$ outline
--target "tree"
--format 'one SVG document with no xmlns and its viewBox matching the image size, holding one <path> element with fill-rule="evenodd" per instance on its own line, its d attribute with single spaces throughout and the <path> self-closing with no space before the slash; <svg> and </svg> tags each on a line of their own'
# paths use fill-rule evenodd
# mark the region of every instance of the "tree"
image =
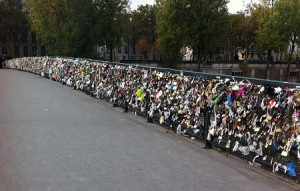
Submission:
<svg viewBox="0 0 300 191">
<path fill-rule="evenodd" d="M 146 60 L 147 56 L 147 52 L 149 51 L 149 45 L 145 36 L 142 36 L 140 40 L 137 42 L 136 46 L 137 50 L 141 52 L 143 55 L 144 53 L 144 57 Z"/>
<path fill-rule="evenodd" d="M 155 34 L 156 20 L 155 15 L 155 11 L 152 5 L 151 5 L 145 4 L 147 5 L 140 5 L 136 10 L 132 12 L 132 34 L 134 38 L 132 43 L 136 44 L 136 40 L 138 40 L 142 38 L 146 39 L 150 47 L 154 45 L 157 38 L 157 35 Z"/>
<path fill-rule="evenodd" d="M 200 71 L 200 63 L 204 60 L 201 60 L 202 57 L 206 57 L 215 48 L 214 43 L 216 39 L 222 35 L 227 22 L 228 21 L 227 0 L 180 0 L 176 1 L 164 0 L 157 0 L 157 30 L 162 47 L 163 57 L 171 59 L 170 61 L 164 60 L 170 63 L 178 63 L 178 60 L 181 60 L 180 49 L 184 46 L 188 46 L 197 54 Z"/>
<path fill-rule="evenodd" d="M 242 13 L 243 17 L 242 24 L 243 22 L 241 29 L 240 34 L 240 45 L 245 51 L 245 60 L 249 59 L 248 58 L 249 52 L 250 46 L 251 48 L 254 44 L 255 45 L 256 36 L 255 31 L 257 30 L 258 22 L 258 18 L 253 14 L 254 8 L 252 4 L 248 4 L 247 7 L 247 9 Z"/>
<path fill-rule="evenodd" d="M 155 42 L 154 47 L 153 45 L 152 50 L 155 55 L 160 55 L 159 61 L 161 61 L 161 55 L 162 51 L 161 44 L 158 38 Z"/>
<path fill-rule="evenodd" d="M 186 0 L 184 5 L 185 11 L 189 14 L 185 17 L 184 24 L 185 30 L 184 34 L 186 37 L 185 43 L 197 53 L 198 61 L 198 69 L 200 72 L 200 64 L 203 60 L 200 58 L 207 56 L 212 49 L 216 48 L 214 43 L 217 38 L 223 35 L 223 32 L 227 24 L 228 20 L 227 0 L 201 0 L 203 1 L 195 0 Z"/>
<path fill-rule="evenodd" d="M 182 62 L 182 56 L 179 50 L 183 47 L 185 39 L 185 33 L 184 35 L 186 25 L 185 24 L 185 18 L 188 13 L 185 9 L 183 0 L 176 1 L 168 0 L 156 0 L 156 6 L 155 4 L 156 14 L 156 19 L 157 25 L 156 30 L 161 47 L 161 52 L 163 57 L 164 67 L 171 67 L 175 68 L 179 64 Z"/>
<path fill-rule="evenodd" d="M 290 67 L 290 62 L 292 61 L 295 50 L 296 45 L 299 44 L 300 26 L 300 0 L 280 0 L 275 3 L 274 10 L 274 19 L 279 27 L 277 28 L 276 29 L 284 42 L 285 42 L 286 45 L 289 45 L 288 58 L 288 62 L 287 71 L 286 71 L 284 80 L 286 81 L 288 78 Z"/>
<path fill-rule="evenodd" d="M 93 28 L 94 12 L 94 6 L 92 1 L 70 0 L 38 0 L 40 1 L 32 0 L 27 0 L 25 3 L 28 13 L 28 19 L 32 28 L 37 34 L 37 36 L 48 49 L 49 53 L 56 55 L 80 57 L 91 57 L 93 53 L 93 43 L 92 34 L 90 29 Z"/>
<path fill-rule="evenodd" d="M 246 57 L 240 66 L 240 68 L 243 74 L 243 76 L 249 76 L 250 71 L 249 70 L 248 60 L 247 57 Z"/>
<path fill-rule="evenodd" d="M 283 41 L 282 37 L 277 29 L 280 27 L 276 21 L 273 13 L 273 9 L 270 5 L 270 1 L 266 0 L 265 0 L 260 4 L 254 4 L 254 9 L 253 13 L 258 20 L 258 28 L 256 31 L 256 36 L 257 34 L 256 41 L 257 43 L 260 48 L 261 52 L 267 52 L 267 62 L 265 74 L 264 78 L 266 79 L 268 78 L 269 68 L 269 62 L 270 56 L 272 51 L 277 51 L 282 50 L 285 44 L 284 39 Z"/>
<path fill-rule="evenodd" d="M 75 0 L 69 0 L 67 5 L 66 14 L 66 22 L 63 26 L 63 31 L 65 42 L 64 40 L 65 46 L 62 53 L 64 55 L 76 57 L 93 57 L 94 38 L 94 33 L 90 30 L 94 28 L 94 21 L 96 17 L 95 14 L 95 7 L 93 3 L 89 1 Z"/>
<path fill-rule="evenodd" d="M 42 43 L 46 45 L 49 53 L 56 55 L 63 55 L 62 52 L 64 48 L 63 43 L 63 33 L 62 29 L 66 19 L 65 11 L 66 3 L 62 1 L 56 0 L 42 0 L 38 1 L 32 0 L 26 0 L 25 3 L 26 9 L 29 14 L 27 16 L 30 23 L 31 29 L 36 32 L 37 36 L 42 42 Z"/>
<path fill-rule="evenodd" d="M 94 30 L 94 34 L 96 34 L 95 42 L 99 45 L 107 46 L 109 50 L 110 56 L 110 61 L 113 61 L 113 49 L 121 45 L 122 40 L 127 36 L 126 32 L 128 32 L 129 19 L 129 15 L 128 10 L 129 9 L 128 0 L 95 0 L 94 2 L 97 9 L 96 14 L 97 12 L 96 25 Z"/>
<path fill-rule="evenodd" d="M 14 1 L 16 0 L 2 0 L 4 1 L 0 1 L 0 43 L 8 47 L 9 51 L 12 52 L 12 56 L 14 57 L 18 57 L 19 55 L 19 46 L 26 42 L 28 37 L 28 23 L 26 19 L 25 14 L 23 11 L 22 4 L 19 2 Z"/>
<path fill-rule="evenodd" d="M 243 45 L 241 38 L 242 35 L 240 34 L 244 33 L 244 28 L 241 26 L 245 26 L 240 23 L 243 23 L 245 19 L 244 18 L 244 14 L 241 12 L 237 12 L 239 13 L 229 15 L 229 21 L 227 25 L 224 29 L 224 35 L 223 35 L 219 38 L 216 39 L 216 42 L 217 46 L 221 47 L 225 47 L 226 49 L 230 51 L 229 57 L 228 60 L 231 61 L 233 60 L 237 53 L 237 48 L 243 46 L 242 43 Z M 233 49 L 233 54 L 232 52 Z"/>
</svg>

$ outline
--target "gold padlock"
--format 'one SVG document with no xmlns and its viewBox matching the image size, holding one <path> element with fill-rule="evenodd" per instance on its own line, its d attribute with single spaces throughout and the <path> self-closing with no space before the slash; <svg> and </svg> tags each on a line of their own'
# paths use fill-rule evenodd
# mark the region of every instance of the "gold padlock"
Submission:
<svg viewBox="0 0 300 191">
<path fill-rule="evenodd" d="M 280 128 L 276 130 L 276 132 L 281 133 L 283 132 L 281 128 Z"/>
<path fill-rule="evenodd" d="M 272 130 L 269 134 L 272 136 L 276 135 L 275 134 L 274 130 L 273 132 Z"/>
</svg>

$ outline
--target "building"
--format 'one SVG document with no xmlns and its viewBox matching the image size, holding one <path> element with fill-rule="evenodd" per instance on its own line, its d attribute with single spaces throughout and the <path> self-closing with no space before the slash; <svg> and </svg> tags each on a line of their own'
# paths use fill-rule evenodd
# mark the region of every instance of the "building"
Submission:
<svg viewBox="0 0 300 191">
<path fill-rule="evenodd" d="M 138 51 L 131 41 L 127 41 L 127 42 L 123 40 L 121 46 L 118 47 L 113 50 L 113 61 L 116 62 L 132 62 L 136 63 L 146 61 L 150 62 L 148 61 L 156 62 L 160 61 L 160 55 L 154 54 L 151 48 L 150 49 L 146 54 L 144 54 Z M 96 48 L 97 58 L 101 60 L 109 60 L 110 54 L 108 48 L 105 46 L 98 46 L 97 44 Z"/>
<path fill-rule="evenodd" d="M 269 72 L 266 72 L 267 64 L 267 52 L 261 53 L 256 46 L 253 45 L 249 48 L 247 57 L 248 61 L 248 74 L 247 76 L 255 78 L 263 78 L 267 75 L 267 79 L 283 81 L 287 72 L 288 81 L 292 82 L 296 82 L 300 83 L 300 49 L 296 45 L 295 50 L 293 56 L 293 60 L 297 60 L 291 63 L 289 71 L 287 71 L 288 64 L 287 63 L 287 55 L 282 52 L 276 52 L 272 51 L 269 60 Z M 181 68 L 185 70 L 199 71 L 200 67 L 200 72 L 231 75 L 234 76 L 244 76 L 246 75 L 242 72 L 241 65 L 246 57 L 246 51 L 238 47 L 235 47 L 229 50 L 224 47 L 218 47 L 213 55 L 210 55 L 205 58 L 203 57 L 201 58 L 205 61 L 198 66 L 196 56 L 197 55 L 193 54 L 193 50 L 186 48 L 183 49 L 184 57 L 183 55 L 184 64 L 181 65 Z M 287 52 L 290 48 L 290 46 L 287 46 Z"/>
<path fill-rule="evenodd" d="M 241 66 L 242 62 L 226 61 L 214 61 L 210 62 L 201 64 L 200 68 L 200 72 L 208 73 L 221 74 L 229 75 L 234 76 L 245 76 L 242 71 Z M 270 80 L 284 81 L 285 76 L 287 68 L 287 64 L 283 62 L 272 62 L 269 66 L 269 70 L 268 75 Z M 248 68 L 249 73 L 248 77 L 255 78 L 264 78 L 266 71 L 266 67 L 267 65 L 265 61 L 260 61 L 249 61 Z M 293 62 L 290 66 L 290 70 L 288 73 L 288 81 L 300 83 L 300 62 Z M 181 65 L 181 69 L 186 70 L 194 71 L 198 71 L 198 64 L 194 62 L 190 62 L 188 63 L 184 63 Z"/>
<path fill-rule="evenodd" d="M 0 43 L 0 55 L 6 59 L 18 57 L 22 57 L 41 56 L 47 56 L 46 47 L 41 44 L 40 41 L 37 40 L 36 35 L 34 32 L 28 31 L 28 34 L 27 41 L 21 44 L 21 46 L 11 46 L 8 44 Z"/>
<path fill-rule="evenodd" d="M 36 35 L 35 33 L 31 31 L 27 31 L 26 35 L 22 32 L 17 32 L 9 31 L 9 34 L 7 31 L 5 35 L 0 37 L 0 57 L 7 59 L 19 57 L 38 56 L 46 56 L 47 54 L 45 46 L 44 46 L 37 40 Z M 16 3 L 21 3 L 25 0 L 15 0 Z M 8 39 L 12 37 L 12 35 L 14 40 L 10 40 Z M 18 30 L 16 29 L 10 29 L 13 30 Z"/>
</svg>

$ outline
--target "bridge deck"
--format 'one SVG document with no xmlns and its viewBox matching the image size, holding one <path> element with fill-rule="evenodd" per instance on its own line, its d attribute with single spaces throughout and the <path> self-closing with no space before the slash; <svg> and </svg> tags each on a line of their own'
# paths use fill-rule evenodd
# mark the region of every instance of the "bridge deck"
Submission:
<svg viewBox="0 0 300 191">
<path fill-rule="evenodd" d="M 192 144 L 181 137 L 169 134 L 151 124 L 147 124 L 144 120 L 129 113 L 125 114 L 120 110 L 112 107 L 106 102 L 91 98 L 80 92 L 33 74 L 11 70 L 0 70 L 0 190 L 5 191 L 84 190 L 92 191 L 105 190 L 168 190 L 172 191 L 177 190 L 288 190 L 292 189 L 275 177 L 254 171 L 231 158 L 227 158 L 216 151 L 204 150 L 197 144 Z"/>
</svg>

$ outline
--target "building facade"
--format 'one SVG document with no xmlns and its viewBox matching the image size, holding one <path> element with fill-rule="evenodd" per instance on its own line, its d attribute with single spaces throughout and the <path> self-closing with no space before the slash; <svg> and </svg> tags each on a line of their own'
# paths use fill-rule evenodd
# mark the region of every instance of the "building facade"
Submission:
<svg viewBox="0 0 300 191">
<path fill-rule="evenodd" d="M 152 49 L 150 48 L 148 52 L 145 54 L 136 49 L 136 46 L 131 43 L 131 41 L 127 41 L 127 42 L 123 40 L 121 46 L 118 47 L 113 50 L 113 61 L 116 62 L 120 62 L 124 61 L 126 62 L 130 61 L 137 62 L 150 61 L 157 62 L 161 59 L 159 54 L 157 54 L 153 53 Z M 110 56 L 109 49 L 105 46 L 98 46 L 97 44 L 96 48 L 97 58 L 101 60 L 109 60 Z"/>
<path fill-rule="evenodd" d="M 39 40 L 37 40 L 36 35 L 36 33 L 29 31 L 28 32 L 27 37 L 27 41 L 18 46 L 14 46 L 10 44 L 6 43 L 0 43 L 0 56 L 1 56 L 6 59 L 14 58 L 18 57 L 22 57 L 41 56 L 47 56 L 46 47 L 41 44 Z"/>
<path fill-rule="evenodd" d="M 236 47 L 232 47 L 231 49 L 227 49 L 224 47 L 218 47 L 214 53 L 215 54 L 210 55 L 205 58 L 202 57 L 202 60 L 206 60 L 199 66 L 197 63 L 196 55 L 193 54 L 193 50 L 186 48 L 182 49 L 184 54 L 183 59 L 185 62 L 181 65 L 181 69 L 187 70 L 198 71 L 203 72 L 208 73 L 223 74 L 235 76 L 246 76 L 242 71 L 241 63 L 245 60 L 247 53 L 248 65 L 248 72 L 247 76 L 255 78 L 266 78 L 272 80 L 276 80 L 283 81 L 287 77 L 288 81 L 300 83 L 300 50 L 298 46 L 295 47 L 295 51 L 292 57 L 295 62 L 291 62 L 289 72 L 288 69 L 287 59 L 288 55 L 285 53 L 272 51 L 269 60 L 269 70 L 267 73 L 267 60 L 268 56 L 266 52 L 261 53 L 254 45 L 249 48 L 247 52 L 243 49 Z M 291 48 L 289 45 L 286 50 L 288 52 Z"/>
</svg>

